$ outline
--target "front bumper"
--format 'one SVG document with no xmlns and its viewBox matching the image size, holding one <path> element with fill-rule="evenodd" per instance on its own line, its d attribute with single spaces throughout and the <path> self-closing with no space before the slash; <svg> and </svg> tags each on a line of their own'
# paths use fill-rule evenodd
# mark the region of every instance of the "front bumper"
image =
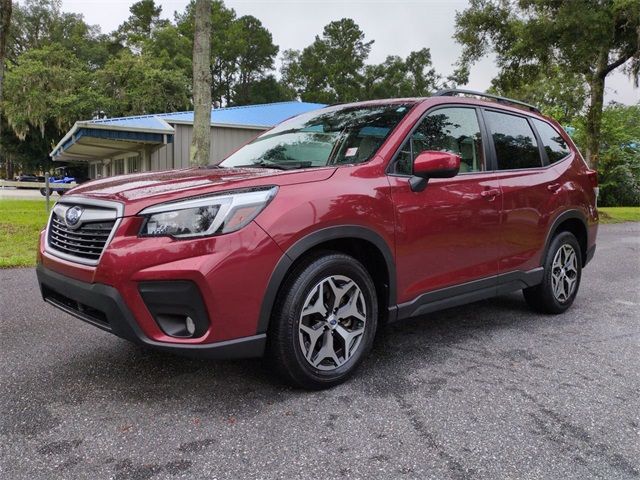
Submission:
<svg viewBox="0 0 640 480">
<path fill-rule="evenodd" d="M 105 284 L 83 282 L 57 273 L 41 265 L 37 265 L 37 276 L 43 298 L 46 302 L 77 318 L 130 341 L 164 351 L 193 357 L 223 359 L 228 359 L 258 357 L 264 354 L 266 342 L 266 333 L 231 340 L 202 344 L 171 343 L 154 341 L 144 334 L 117 289 Z"/>
</svg>

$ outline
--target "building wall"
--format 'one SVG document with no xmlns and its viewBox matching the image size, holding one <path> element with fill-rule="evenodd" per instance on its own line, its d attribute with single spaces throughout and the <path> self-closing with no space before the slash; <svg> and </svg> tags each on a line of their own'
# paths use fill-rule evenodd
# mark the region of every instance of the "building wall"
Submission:
<svg viewBox="0 0 640 480">
<path fill-rule="evenodd" d="M 150 154 L 150 162 L 149 169 L 153 171 L 166 170 L 174 168 L 174 143 L 169 143 L 153 149 Z"/>
<path fill-rule="evenodd" d="M 223 160 L 225 157 L 252 139 L 261 132 L 261 130 L 251 129 L 211 127 L 211 141 L 210 164 L 216 164 Z M 187 168 L 189 165 L 189 151 L 192 139 L 193 131 L 192 125 L 174 124 L 175 131 L 173 148 L 174 152 L 174 168 Z"/>
<path fill-rule="evenodd" d="M 189 164 L 189 151 L 192 139 L 193 129 L 192 125 L 180 124 L 174 124 L 175 133 L 173 142 L 161 146 L 138 152 L 124 153 L 112 158 L 98 159 L 94 162 L 90 162 L 89 172 L 92 178 L 109 176 L 115 174 L 113 167 L 118 163 L 120 158 L 128 158 L 133 155 L 140 155 L 140 161 L 141 171 L 158 171 L 181 168 L 187 168 Z M 263 130 L 234 128 L 211 127 L 211 145 L 210 164 L 217 164 L 228 155 L 258 135 Z M 127 161 L 125 159 L 125 172 L 130 174 Z"/>
<path fill-rule="evenodd" d="M 211 131 L 211 143 L 212 147 L 211 158 L 211 163 L 216 164 L 220 162 L 226 157 L 237 149 L 253 139 L 265 130 L 214 127 Z"/>
</svg>

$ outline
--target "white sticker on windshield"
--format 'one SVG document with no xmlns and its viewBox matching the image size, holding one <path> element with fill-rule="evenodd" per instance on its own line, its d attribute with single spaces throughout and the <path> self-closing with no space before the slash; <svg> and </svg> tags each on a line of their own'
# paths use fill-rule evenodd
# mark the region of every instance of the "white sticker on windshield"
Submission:
<svg viewBox="0 0 640 480">
<path fill-rule="evenodd" d="M 356 147 L 351 147 L 353 148 L 348 148 L 345 153 L 345 157 L 351 157 L 356 155 L 358 150 L 358 148 Z"/>
</svg>

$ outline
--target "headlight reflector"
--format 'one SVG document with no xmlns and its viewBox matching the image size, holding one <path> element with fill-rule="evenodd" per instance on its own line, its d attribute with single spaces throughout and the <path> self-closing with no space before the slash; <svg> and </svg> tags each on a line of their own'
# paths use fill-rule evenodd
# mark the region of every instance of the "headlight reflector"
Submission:
<svg viewBox="0 0 640 480">
<path fill-rule="evenodd" d="M 140 236 L 169 236 L 177 238 L 190 238 L 234 232 L 244 227 L 250 222 L 265 208 L 275 195 L 278 187 L 266 187 L 268 188 L 246 190 L 156 205 L 143 210 L 140 215 L 146 217 L 140 232 Z"/>
</svg>

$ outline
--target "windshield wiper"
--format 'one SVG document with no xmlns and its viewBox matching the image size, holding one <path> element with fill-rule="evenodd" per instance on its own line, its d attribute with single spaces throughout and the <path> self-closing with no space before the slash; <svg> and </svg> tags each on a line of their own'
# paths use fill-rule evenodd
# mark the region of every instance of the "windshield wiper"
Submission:
<svg viewBox="0 0 640 480">
<path fill-rule="evenodd" d="M 269 168 L 281 170 L 290 170 L 311 167 L 313 162 L 290 162 L 281 164 L 269 162 L 264 160 L 260 160 L 262 161 L 246 165 L 240 165 L 236 167 Z"/>
</svg>

